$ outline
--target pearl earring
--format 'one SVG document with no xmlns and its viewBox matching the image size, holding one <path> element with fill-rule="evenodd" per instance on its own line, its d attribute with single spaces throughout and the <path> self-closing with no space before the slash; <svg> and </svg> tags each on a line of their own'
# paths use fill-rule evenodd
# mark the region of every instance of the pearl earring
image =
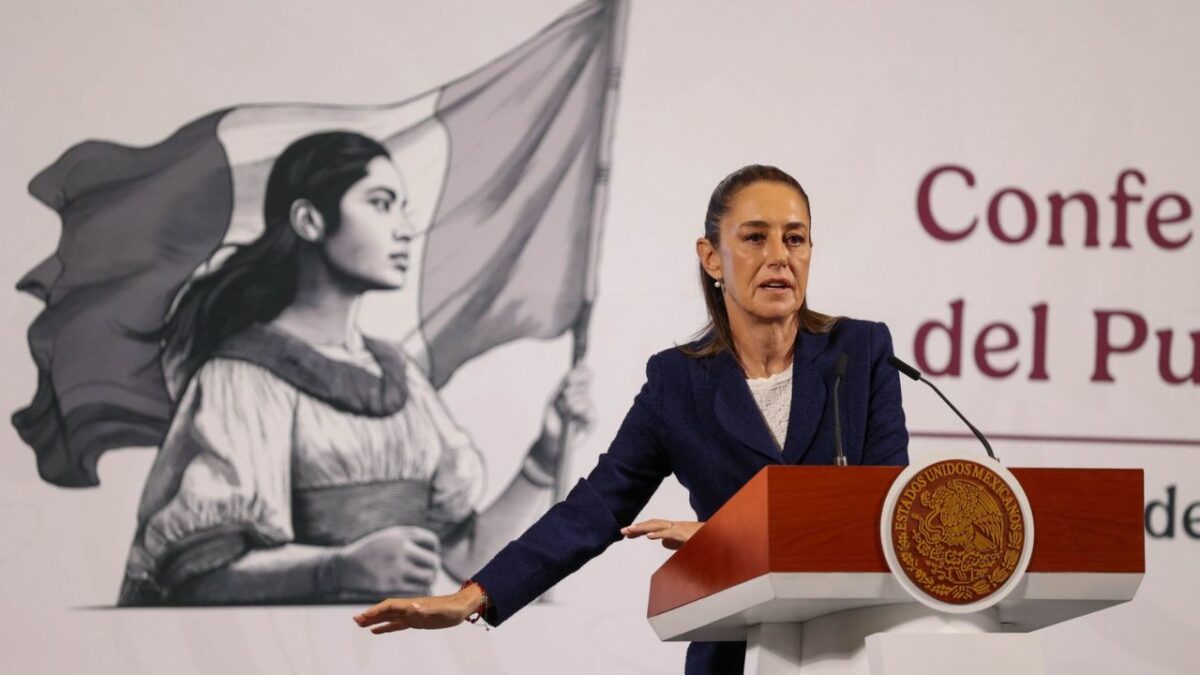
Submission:
<svg viewBox="0 0 1200 675">
<path fill-rule="evenodd" d="M 713 286 L 718 289 L 722 287 L 722 283 L 720 279 L 715 279 L 713 282 Z"/>
</svg>

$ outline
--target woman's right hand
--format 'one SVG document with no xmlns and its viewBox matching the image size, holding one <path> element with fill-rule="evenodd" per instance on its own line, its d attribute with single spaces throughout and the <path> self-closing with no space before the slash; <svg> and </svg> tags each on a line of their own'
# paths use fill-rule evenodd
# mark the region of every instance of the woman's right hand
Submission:
<svg viewBox="0 0 1200 675">
<path fill-rule="evenodd" d="M 325 593 L 342 596 L 410 596 L 426 593 L 433 582 L 441 563 L 438 536 L 430 530 L 414 526 L 391 526 L 369 534 L 336 550 L 327 564 L 329 569 L 323 582 Z"/>
<path fill-rule="evenodd" d="M 645 536 L 651 540 L 660 540 L 663 547 L 672 550 L 678 550 L 703 526 L 704 522 L 688 521 L 671 521 L 660 519 L 651 519 L 624 527 L 620 531 L 623 536 L 630 539 Z"/>
<path fill-rule="evenodd" d="M 410 628 L 435 629 L 453 627 L 467 620 L 479 607 L 483 594 L 477 585 L 471 584 L 452 595 L 404 599 L 389 598 L 355 616 L 354 620 L 360 627 L 369 628 L 373 634 L 382 634 Z"/>
</svg>

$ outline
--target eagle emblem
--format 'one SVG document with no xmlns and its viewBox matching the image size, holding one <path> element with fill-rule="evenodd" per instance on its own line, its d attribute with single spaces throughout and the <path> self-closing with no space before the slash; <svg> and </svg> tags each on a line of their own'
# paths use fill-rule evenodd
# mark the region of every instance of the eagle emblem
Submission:
<svg viewBox="0 0 1200 675">
<path fill-rule="evenodd" d="M 903 572 L 923 591 L 939 601 L 952 604 L 975 603 L 994 593 L 1014 574 L 1024 546 L 1026 523 L 1014 491 L 1000 475 L 988 467 L 973 461 L 950 460 L 930 465 L 912 477 L 901 490 L 890 520 L 892 545 Z"/>
</svg>

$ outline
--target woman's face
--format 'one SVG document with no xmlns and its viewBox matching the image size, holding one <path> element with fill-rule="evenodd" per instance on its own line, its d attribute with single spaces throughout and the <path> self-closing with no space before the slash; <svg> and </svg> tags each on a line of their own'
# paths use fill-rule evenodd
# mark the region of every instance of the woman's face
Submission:
<svg viewBox="0 0 1200 675">
<path fill-rule="evenodd" d="M 388 157 L 379 156 L 367 163 L 367 175 L 351 186 L 340 201 L 340 225 L 333 234 L 326 237 L 322 249 L 328 264 L 341 276 L 360 282 L 366 290 L 399 288 L 403 285 L 409 261 L 409 251 L 414 229 L 406 213 L 407 196 L 403 181 L 395 165 Z"/>
<path fill-rule="evenodd" d="M 783 183 L 763 181 L 745 186 L 733 196 L 727 213 L 720 223 L 720 244 L 715 248 L 703 237 L 698 243 L 698 252 L 709 277 L 721 280 L 727 309 L 732 320 L 737 313 L 745 318 L 763 321 L 778 321 L 794 317 L 799 311 L 805 298 L 812 247 L 810 236 L 810 216 L 807 201 L 793 188 Z"/>
</svg>

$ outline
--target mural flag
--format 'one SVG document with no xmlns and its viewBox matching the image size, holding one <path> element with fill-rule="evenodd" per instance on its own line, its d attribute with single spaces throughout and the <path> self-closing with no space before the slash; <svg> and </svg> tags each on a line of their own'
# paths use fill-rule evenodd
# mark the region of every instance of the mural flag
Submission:
<svg viewBox="0 0 1200 675">
<path fill-rule="evenodd" d="M 290 142 L 319 131 L 342 129 L 368 134 L 387 146 L 408 186 L 417 224 L 426 234 L 413 299 L 413 338 L 407 342 L 436 385 L 443 385 L 462 363 L 495 346 L 523 337 L 549 338 L 585 323 L 592 292 L 598 214 L 603 200 L 616 56 L 624 3 L 602 0 L 581 4 L 523 44 L 471 74 L 407 101 L 388 106 L 244 105 L 212 113 L 186 125 L 156 146 L 137 148 L 96 140 L 77 144 L 30 182 L 29 193 L 59 213 L 63 229 L 55 254 L 25 275 L 17 286 L 46 303 L 27 333 L 39 379 L 32 403 L 12 415 L 15 428 L 36 453 L 39 473 L 48 483 L 76 487 L 97 485 L 96 462 L 106 449 L 161 443 L 174 411 L 160 346 L 144 337 L 160 328 L 188 280 L 217 267 L 234 245 L 252 240 L 261 232 L 265 181 L 275 158 Z"/>
</svg>

